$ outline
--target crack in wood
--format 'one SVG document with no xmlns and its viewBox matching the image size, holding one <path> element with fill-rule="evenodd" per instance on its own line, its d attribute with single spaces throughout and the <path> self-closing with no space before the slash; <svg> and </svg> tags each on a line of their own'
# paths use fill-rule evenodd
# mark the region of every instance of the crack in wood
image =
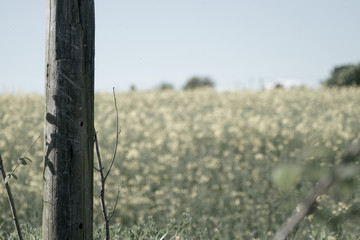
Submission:
<svg viewBox="0 0 360 240">
<path fill-rule="evenodd" d="M 78 89 L 82 89 L 80 86 L 69 77 L 64 74 L 64 73 L 60 71 L 59 74 L 61 76 L 66 80 L 72 85 Z"/>
</svg>

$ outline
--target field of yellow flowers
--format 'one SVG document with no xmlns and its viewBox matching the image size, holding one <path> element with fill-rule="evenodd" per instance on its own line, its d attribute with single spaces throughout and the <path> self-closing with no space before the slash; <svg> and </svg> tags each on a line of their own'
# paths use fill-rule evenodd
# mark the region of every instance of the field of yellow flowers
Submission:
<svg viewBox="0 0 360 240">
<path fill-rule="evenodd" d="M 112 221 L 122 226 L 131 226 L 151 216 L 155 224 L 166 225 L 169 218 L 180 219 L 185 212 L 191 216 L 193 225 L 207 233 L 209 237 L 219 236 L 223 239 L 246 239 L 271 237 L 313 185 L 330 170 L 339 159 L 344 149 L 360 134 L 360 90 L 356 88 L 342 89 L 312 90 L 303 89 L 281 90 L 218 92 L 210 90 L 186 91 L 158 91 L 123 93 L 116 93 L 121 131 L 117 158 L 107 186 L 108 207 L 113 205 L 119 189 L 119 202 Z M 359 168 L 358 162 L 354 167 L 357 172 L 345 181 L 336 185 L 327 193 L 318 198 L 311 214 L 300 224 L 294 236 L 318 237 L 322 234 L 335 239 L 345 232 L 360 232 L 358 221 L 360 209 Z M 43 136 L 44 112 L 44 97 L 39 95 L 16 95 L 0 94 L 0 151 L 8 173 L 16 164 L 18 159 L 38 136 Z M 27 156 L 32 159 L 32 163 L 17 170 L 18 180 L 11 179 L 10 183 L 17 206 L 21 222 L 41 226 L 43 149 L 43 142 L 39 140 Z M 98 93 L 95 100 L 95 124 L 105 165 L 111 160 L 115 139 L 115 112 L 112 94 Z M 4 188 L 0 186 L 0 229 L 12 229 L 11 216 Z M 95 223 L 102 224 L 98 197 L 99 193 L 98 175 L 94 174 Z M 278 175 L 284 167 L 288 170 L 288 174 Z"/>
</svg>

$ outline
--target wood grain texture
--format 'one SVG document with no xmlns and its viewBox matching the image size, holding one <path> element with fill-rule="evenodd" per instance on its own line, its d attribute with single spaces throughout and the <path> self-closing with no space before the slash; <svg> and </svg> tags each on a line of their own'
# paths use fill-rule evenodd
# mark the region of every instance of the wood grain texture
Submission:
<svg viewBox="0 0 360 240">
<path fill-rule="evenodd" d="M 93 155 L 94 111 L 94 37 L 95 31 L 94 0 L 47 0 L 46 56 L 46 96 L 45 137 L 44 169 L 43 224 L 42 229 L 43 239 L 92 239 L 93 223 Z"/>
</svg>

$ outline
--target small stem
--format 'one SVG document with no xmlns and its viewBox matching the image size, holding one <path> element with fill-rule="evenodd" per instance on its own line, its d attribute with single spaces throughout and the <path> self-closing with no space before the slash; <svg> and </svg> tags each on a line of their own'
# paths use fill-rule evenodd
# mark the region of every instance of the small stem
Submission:
<svg viewBox="0 0 360 240">
<path fill-rule="evenodd" d="M 12 170 L 11 174 L 14 174 L 16 170 L 20 164 L 18 162 L 17 164 L 13 170 Z"/>
<path fill-rule="evenodd" d="M 24 240 L 23 239 L 20 226 L 18 220 L 15 205 L 11 192 L 10 187 L 8 182 L 4 184 L 7 192 L 8 200 L 11 208 L 13 219 L 18 236 L 20 240 Z M 5 182 L 6 175 L 5 172 L 2 158 L 0 153 L 0 169 L 4 182 Z"/>
<path fill-rule="evenodd" d="M 121 128 L 119 131 L 119 123 L 118 110 L 117 105 L 115 92 L 115 88 L 113 88 L 113 92 L 114 104 L 116 115 L 116 137 L 114 150 L 113 157 L 108 170 L 105 176 L 105 180 L 107 178 L 110 172 L 116 157 L 117 149 L 119 140 L 119 136 L 121 132 Z"/>
<path fill-rule="evenodd" d="M 28 152 L 29 152 L 40 137 L 40 134 L 37 139 L 33 142 L 27 151 L 23 154 L 22 158 L 24 158 Z M 16 170 L 20 164 L 18 162 L 17 164 L 13 170 L 12 170 L 11 174 L 14 174 Z"/>
<path fill-rule="evenodd" d="M 98 169 L 95 168 L 99 173 L 101 184 L 100 198 L 103 216 L 104 217 L 106 234 L 106 240 L 110 240 L 110 233 L 109 224 L 110 220 L 112 217 L 114 212 L 112 212 L 111 216 L 108 216 L 105 200 L 105 186 L 106 180 L 109 175 L 116 157 L 116 154 L 119 140 L 119 136 L 121 132 L 121 128 L 119 131 L 119 122 L 117 105 L 116 103 L 115 88 L 113 88 L 113 92 L 114 102 L 116 114 L 116 138 L 113 156 L 109 167 L 104 176 L 104 168 L 102 164 L 101 156 L 98 144 L 97 134 L 95 130 L 94 137 L 95 148 L 97 159 L 98 165 Z M 117 196 L 115 205 L 114 210 L 115 211 L 119 196 L 119 190 Z"/>
<path fill-rule="evenodd" d="M 113 210 L 110 216 L 109 217 L 109 221 L 112 219 L 115 212 L 115 210 L 117 206 L 118 201 L 120 194 L 120 190 L 118 186 L 118 191 L 114 206 Z"/>
<path fill-rule="evenodd" d="M 105 197 L 105 182 L 106 180 L 103 173 L 103 169 L 104 169 L 102 166 L 101 156 L 98 144 L 97 135 L 95 131 L 94 136 L 95 148 L 96 152 L 99 172 L 101 183 L 100 199 L 101 203 L 102 211 L 105 223 L 106 237 L 107 240 L 111 239 L 110 238 L 109 224 L 109 220 L 106 208 Z"/>
<path fill-rule="evenodd" d="M 34 145 L 40 137 L 40 134 L 37 138 L 32 144 L 29 148 L 23 155 L 22 157 L 25 157 L 27 153 L 31 150 Z"/>
</svg>

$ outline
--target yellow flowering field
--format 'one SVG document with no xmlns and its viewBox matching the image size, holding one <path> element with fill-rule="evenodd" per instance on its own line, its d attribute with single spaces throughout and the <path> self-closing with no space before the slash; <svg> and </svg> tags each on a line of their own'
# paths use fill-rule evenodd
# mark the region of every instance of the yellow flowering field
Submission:
<svg viewBox="0 0 360 240">
<path fill-rule="evenodd" d="M 270 237 L 288 216 L 317 180 L 326 175 L 341 156 L 344 149 L 360 134 L 360 90 L 356 88 L 343 89 L 311 90 L 304 89 L 286 90 L 218 92 L 210 90 L 186 91 L 158 91 L 123 93 L 116 93 L 121 131 L 117 158 L 107 186 L 108 207 L 112 207 L 119 189 L 120 193 L 118 205 L 112 222 L 129 227 L 150 216 L 159 224 L 166 224 L 169 218 L 181 218 L 183 213 L 188 213 L 197 227 L 207 231 L 209 237 L 219 234 L 225 239 L 245 239 Z M 44 97 L 39 95 L 4 95 L 0 96 L 0 151 L 8 172 L 36 138 L 43 135 Z M 353 166 L 357 172 L 344 182 L 333 187 L 330 191 L 319 198 L 311 214 L 300 225 L 297 234 L 308 236 L 316 231 L 327 231 L 335 237 L 342 231 L 360 231 L 358 224 L 360 207 L 359 168 L 358 163 Z M 10 182 L 22 224 L 28 222 L 35 226 L 41 226 L 43 143 L 40 139 L 28 155 L 33 161 L 30 165 L 20 167 L 16 172 L 17 180 L 11 178 Z M 98 93 L 95 100 L 95 124 L 104 161 L 108 165 L 113 153 L 115 138 L 115 112 L 112 94 Z M 12 229 L 11 216 L 4 189 L 0 186 L 0 228 Z M 102 219 L 99 204 L 99 177 L 95 172 L 94 221 L 101 225 Z M 278 176 L 282 169 L 286 169 L 289 174 Z"/>
</svg>

